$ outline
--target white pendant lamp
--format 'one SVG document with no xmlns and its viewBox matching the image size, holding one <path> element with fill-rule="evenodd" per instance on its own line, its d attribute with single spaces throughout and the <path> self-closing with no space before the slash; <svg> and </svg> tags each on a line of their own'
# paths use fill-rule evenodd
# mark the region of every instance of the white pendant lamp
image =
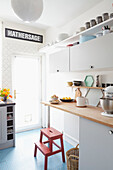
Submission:
<svg viewBox="0 0 113 170">
<path fill-rule="evenodd" d="M 24 21 L 29 22 L 35 21 L 41 16 L 43 9 L 43 0 L 11 0 L 11 4 L 14 11 L 19 18 Z"/>
</svg>

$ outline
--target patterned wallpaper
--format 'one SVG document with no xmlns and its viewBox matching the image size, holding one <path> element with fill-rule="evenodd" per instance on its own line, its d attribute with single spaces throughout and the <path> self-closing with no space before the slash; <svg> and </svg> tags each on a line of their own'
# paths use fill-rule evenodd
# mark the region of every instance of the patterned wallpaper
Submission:
<svg viewBox="0 0 113 170">
<path fill-rule="evenodd" d="M 0 22 L 0 89 L 2 86 L 2 22 Z"/>
<path fill-rule="evenodd" d="M 10 88 L 12 91 L 12 57 L 16 55 L 17 54 L 22 54 L 35 55 L 37 54 L 38 56 L 38 49 L 44 44 L 42 44 L 31 42 L 20 40 L 13 39 L 7 38 L 5 36 L 5 28 L 10 28 L 19 30 L 23 31 L 27 31 L 32 33 L 36 33 L 39 34 L 44 35 L 45 32 L 42 30 L 38 30 L 35 28 L 30 28 L 26 26 L 20 25 L 21 24 L 4 23 L 3 26 L 3 45 L 2 62 L 2 87 L 5 88 Z"/>
</svg>

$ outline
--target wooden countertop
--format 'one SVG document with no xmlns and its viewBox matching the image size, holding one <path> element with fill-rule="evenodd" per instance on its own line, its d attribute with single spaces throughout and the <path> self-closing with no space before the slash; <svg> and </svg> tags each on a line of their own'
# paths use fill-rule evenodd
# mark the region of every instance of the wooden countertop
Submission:
<svg viewBox="0 0 113 170">
<path fill-rule="evenodd" d="M 86 119 L 93 121 L 97 123 L 99 123 L 107 126 L 113 128 L 113 118 L 107 117 L 101 115 L 101 111 L 102 113 L 103 111 L 101 108 L 97 107 L 89 106 L 82 108 L 80 108 L 76 107 L 76 103 L 74 102 L 62 102 L 59 104 L 51 104 L 48 102 L 44 102 L 42 101 L 41 103 L 47 106 L 49 106 L 63 111 L 73 114 L 77 116 L 79 116 Z"/>
</svg>

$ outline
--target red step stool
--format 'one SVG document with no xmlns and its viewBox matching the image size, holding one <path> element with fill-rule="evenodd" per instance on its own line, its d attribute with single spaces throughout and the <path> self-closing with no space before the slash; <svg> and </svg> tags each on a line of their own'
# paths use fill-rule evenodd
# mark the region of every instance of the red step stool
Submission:
<svg viewBox="0 0 113 170">
<path fill-rule="evenodd" d="M 41 129 L 40 132 L 40 141 L 36 143 L 35 144 L 34 157 L 36 157 L 37 151 L 37 147 L 45 156 L 45 161 L 44 170 L 47 170 L 47 162 L 48 156 L 51 156 L 60 152 L 62 152 L 62 159 L 64 163 L 65 161 L 64 151 L 63 138 L 63 134 L 55 129 L 51 127 L 49 128 Z M 61 146 L 58 145 L 53 141 L 57 139 L 60 139 L 61 145 Z M 44 135 L 49 139 L 46 141 L 42 142 L 43 135 Z M 58 150 L 54 151 L 53 150 L 53 144 L 59 148 Z M 49 147 L 48 147 L 44 144 L 49 143 Z"/>
</svg>

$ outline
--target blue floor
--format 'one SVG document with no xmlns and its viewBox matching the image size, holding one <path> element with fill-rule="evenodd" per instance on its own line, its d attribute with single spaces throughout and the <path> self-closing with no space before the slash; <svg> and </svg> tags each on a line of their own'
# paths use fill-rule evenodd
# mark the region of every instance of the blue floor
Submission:
<svg viewBox="0 0 113 170">
<path fill-rule="evenodd" d="M 5 150 L 0 150 L 0 170 L 43 170 L 44 168 L 44 157 L 40 151 L 37 152 L 37 156 L 38 157 L 34 158 L 34 142 L 38 141 L 40 134 L 40 130 L 31 130 L 33 131 L 29 131 L 25 132 L 16 134 L 16 147 L 12 148 L 4 149 Z M 48 159 L 48 170 L 66 170 L 66 163 L 64 163 L 62 162 L 61 153 L 58 153 L 58 154 L 51 156 Z M 73 147 L 73 146 L 68 143 L 65 140 L 64 142 L 64 146 L 65 152 L 68 150 Z"/>
</svg>

